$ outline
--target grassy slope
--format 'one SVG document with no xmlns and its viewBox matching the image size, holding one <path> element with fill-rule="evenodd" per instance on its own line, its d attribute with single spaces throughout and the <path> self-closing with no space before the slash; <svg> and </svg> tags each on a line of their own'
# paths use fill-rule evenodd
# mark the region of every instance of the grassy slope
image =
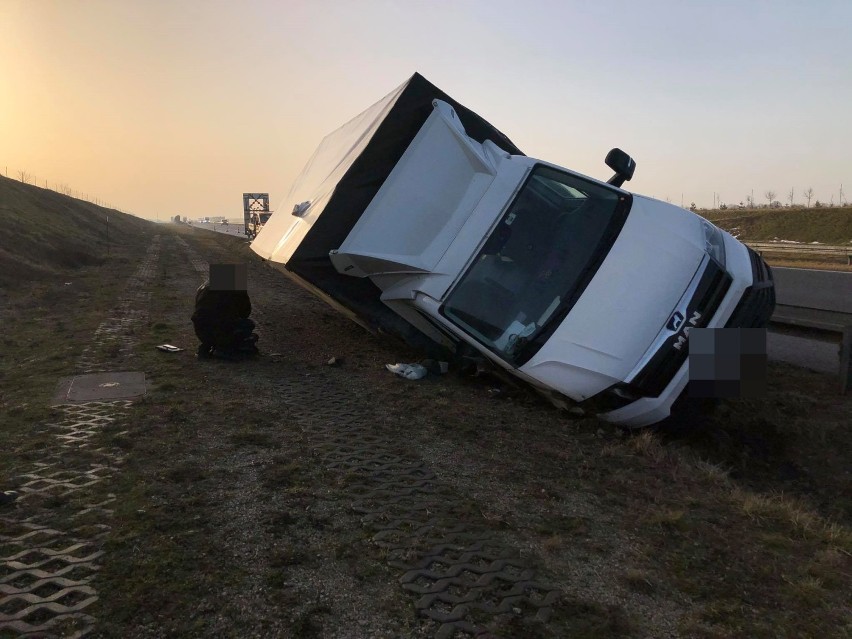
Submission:
<svg viewBox="0 0 852 639">
<path fill-rule="evenodd" d="M 138 243 L 155 229 L 150 222 L 87 202 L 0 176 L 0 225 L 3 231 L 0 235 L 0 288 L 28 285 L 34 280 L 42 280 L 61 273 L 67 274 L 83 267 L 101 265 L 106 258 L 108 251 L 119 251 L 131 244 Z M 109 219 L 109 247 L 107 243 L 107 215 Z"/>
<path fill-rule="evenodd" d="M 400 625 L 392 636 L 412 636 L 420 624 L 394 573 L 368 540 L 341 487 L 348 477 L 327 471 L 281 405 L 276 379 L 305 369 L 317 380 L 328 377 L 386 410 L 389 428 L 460 494 L 472 497 L 495 529 L 544 559 L 539 571 L 567 593 L 553 620 L 539 632 L 503 634 L 509 636 L 831 637 L 849 634 L 848 594 L 852 581 L 849 398 L 834 391 L 834 378 L 780 365 L 771 366 L 768 396 L 755 400 L 726 401 L 700 425 L 687 419 L 680 432 L 624 437 L 594 420 L 575 423 L 523 392 L 493 400 L 484 383 L 450 375 L 413 384 L 386 374 L 383 364 L 406 356 L 394 345 L 363 335 L 355 325 L 308 301 L 248 254 L 235 239 L 174 225 L 162 228 L 165 246 L 153 285 L 149 322 L 138 330 L 140 361 L 152 384 L 149 397 L 137 404 L 126 435 L 104 430 L 100 444 L 125 448 L 128 460 L 114 481 L 93 490 L 119 494 L 106 564 L 98 582 L 103 636 L 328 636 L 339 620 L 310 598 L 335 574 L 347 608 L 387 617 Z M 0 479 L 8 467 L 26 467 L 51 440 L 34 426 L 51 418 L 47 399 L 120 294 L 122 285 L 141 257 L 153 226 L 131 219 L 117 237 L 122 243 L 103 266 L 76 267 L 72 287 L 50 277 L 27 293 L 13 294 L 0 315 L 8 336 L 0 349 L 4 446 L 0 446 Z M 196 362 L 190 352 L 167 357 L 152 347 L 164 341 L 191 346 L 195 342 L 188 316 L 198 276 L 170 236 L 183 235 L 208 260 L 237 256 L 251 263 L 254 308 L 265 356 L 247 366 Z M 84 211 L 54 215 L 44 237 L 98 238 Z M 20 235 L 0 234 L 0 249 L 49 262 L 34 273 L 68 272 L 45 243 L 21 248 Z M 20 218 L 50 209 L 51 192 L 23 186 Z M 650 612 L 668 607 L 678 625 L 671 634 Z M 332 354 L 344 361 L 340 368 L 325 365 Z M 17 185 L 1 182 L 0 198 Z M 230 519 L 256 524 L 236 530 Z M 236 519 L 234 503 L 251 515 Z"/>
<path fill-rule="evenodd" d="M 819 242 L 832 245 L 845 245 L 852 242 L 852 207 L 836 208 L 801 208 L 750 210 L 702 210 L 696 211 L 702 216 L 735 235 L 742 241 L 770 241 L 774 239 L 794 240 L 804 242 Z"/>
</svg>

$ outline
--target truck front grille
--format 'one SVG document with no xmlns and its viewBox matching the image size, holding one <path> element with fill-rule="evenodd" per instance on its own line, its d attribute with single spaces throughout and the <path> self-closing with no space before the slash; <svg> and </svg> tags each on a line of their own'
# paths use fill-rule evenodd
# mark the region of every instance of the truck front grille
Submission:
<svg viewBox="0 0 852 639">
<path fill-rule="evenodd" d="M 725 327 L 740 328 L 758 328 L 766 326 L 775 309 L 775 299 L 774 282 L 770 268 L 766 263 L 756 252 L 749 248 L 748 250 L 753 274 L 753 284 L 745 290 L 741 299 Z"/>
<path fill-rule="evenodd" d="M 712 259 L 705 257 L 686 293 L 677 306 L 676 312 L 680 317 L 680 326 L 671 327 L 672 319 L 661 331 L 637 366 L 625 381 L 643 395 L 655 397 L 660 395 L 686 360 L 688 353 L 688 332 L 694 328 L 705 328 L 715 314 L 730 286 L 732 279 L 722 266 Z"/>
</svg>

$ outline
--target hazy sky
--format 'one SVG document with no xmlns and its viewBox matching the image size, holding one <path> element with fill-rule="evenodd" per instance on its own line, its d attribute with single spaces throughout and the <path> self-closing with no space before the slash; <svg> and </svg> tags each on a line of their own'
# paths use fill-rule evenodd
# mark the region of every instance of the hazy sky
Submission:
<svg viewBox="0 0 852 639">
<path fill-rule="evenodd" d="M 727 203 L 743 201 L 753 188 L 758 203 L 771 188 L 783 202 L 792 187 L 799 202 L 803 188 L 813 187 L 820 200 L 837 202 L 839 185 L 852 192 L 852 1 L 568 1 L 226 0 L 0 0 L 0 172 L 28 171 L 41 185 L 62 183 L 143 217 L 222 215 L 240 219 L 243 191 L 269 192 L 275 209 L 322 138 L 417 72 L 500 128 L 526 153 L 606 180 L 610 174 L 602 159 L 616 145 L 635 157 L 638 169 L 629 190 L 685 204 L 712 205 L 714 191 Z"/>
</svg>

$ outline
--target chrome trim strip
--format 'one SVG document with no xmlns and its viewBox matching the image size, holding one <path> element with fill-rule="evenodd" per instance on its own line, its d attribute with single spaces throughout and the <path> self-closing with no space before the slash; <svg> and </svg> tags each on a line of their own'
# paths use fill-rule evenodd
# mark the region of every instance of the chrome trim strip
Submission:
<svg viewBox="0 0 852 639">
<path fill-rule="evenodd" d="M 680 325 L 677 330 L 671 330 L 667 327 L 671 317 L 678 311 L 686 319 L 688 307 L 692 300 L 711 259 L 706 253 L 686 290 L 674 308 L 669 314 L 667 321 L 632 371 L 625 378 L 625 383 L 631 383 L 652 359 L 663 344 L 667 340 L 673 335 L 679 332 Z"/>
</svg>

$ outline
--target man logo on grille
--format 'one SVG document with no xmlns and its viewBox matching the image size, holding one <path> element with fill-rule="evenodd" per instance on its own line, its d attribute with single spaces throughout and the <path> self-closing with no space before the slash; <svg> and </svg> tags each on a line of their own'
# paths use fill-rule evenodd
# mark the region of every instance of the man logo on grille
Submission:
<svg viewBox="0 0 852 639">
<path fill-rule="evenodd" d="M 700 312 L 695 311 L 689 320 L 688 325 L 684 328 L 682 332 L 678 337 L 674 347 L 677 350 L 681 350 L 686 343 L 690 332 L 693 328 L 697 326 L 698 322 L 702 316 Z"/>
<path fill-rule="evenodd" d="M 685 319 L 683 314 L 677 311 L 676 311 L 669 320 L 667 324 L 667 329 L 671 331 L 677 332 L 683 324 Z"/>
</svg>

